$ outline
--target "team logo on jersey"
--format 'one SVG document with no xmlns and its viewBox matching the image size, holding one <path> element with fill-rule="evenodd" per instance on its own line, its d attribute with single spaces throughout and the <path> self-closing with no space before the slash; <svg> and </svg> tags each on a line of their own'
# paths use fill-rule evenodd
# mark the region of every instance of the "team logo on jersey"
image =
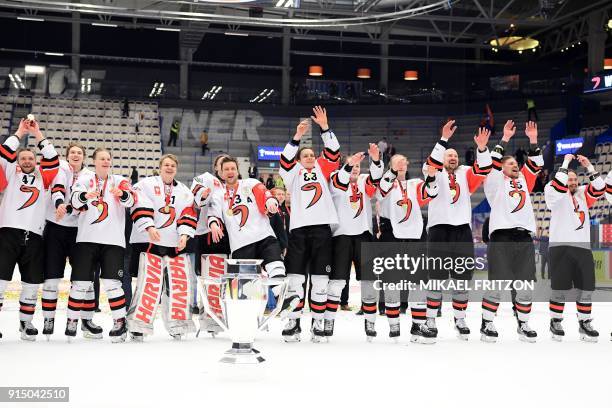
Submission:
<svg viewBox="0 0 612 408">
<path fill-rule="evenodd" d="M 249 210 L 248 206 L 244 205 L 238 205 L 232 209 L 232 213 L 235 217 L 235 215 L 240 215 L 240 219 L 239 228 L 242 228 L 246 223 L 248 219 L 249 215 Z"/>
<path fill-rule="evenodd" d="M 452 187 L 450 187 L 450 194 L 452 199 L 451 204 L 455 204 L 458 200 L 460 196 L 461 192 L 460 185 L 458 184 L 456 184 Z"/>
<path fill-rule="evenodd" d="M 576 228 L 576 230 L 579 230 L 583 228 L 584 226 L 585 221 L 586 217 L 585 212 L 580 210 L 575 210 L 575 212 L 578 216 L 580 223 L 579 227 Z"/>
<path fill-rule="evenodd" d="M 408 220 L 410 216 L 412 208 L 412 203 L 410 199 L 408 198 L 404 198 L 406 199 L 398 200 L 395 204 L 399 206 L 405 211 L 405 215 L 403 219 L 399 221 L 399 224 Z"/>
<path fill-rule="evenodd" d="M 100 209 L 100 205 L 102 206 L 101 210 L 99 210 L 100 213 L 97 219 L 91 223 L 91 225 L 96 224 L 102 222 L 107 218 L 109 213 L 108 210 L 108 205 L 106 202 L 102 201 L 103 202 L 96 200 L 92 202 L 92 205 L 97 208 Z"/>
<path fill-rule="evenodd" d="M 169 215 L 169 217 L 165 223 L 160 227 L 158 228 L 165 228 L 170 226 L 174 223 L 176 216 L 176 211 L 174 207 L 169 206 L 160 207 L 158 211 L 162 214 Z"/>
<path fill-rule="evenodd" d="M 321 185 L 317 182 L 311 182 L 302 186 L 301 189 L 303 191 L 314 191 L 314 195 L 310 202 L 307 206 L 306 209 L 310 208 L 318 202 L 322 195 L 322 189 Z"/>
<path fill-rule="evenodd" d="M 526 200 L 526 193 L 522 189 L 522 185 L 520 181 L 514 180 L 510 180 L 510 185 L 512 189 L 509 193 L 509 196 L 518 201 L 517 206 L 510 212 L 513 213 L 520 211 L 524 207 Z"/>
<path fill-rule="evenodd" d="M 154 193 L 156 196 L 160 196 L 161 194 L 161 190 L 159 186 L 154 186 Z"/>
<path fill-rule="evenodd" d="M 352 208 L 357 208 L 357 211 L 353 218 L 357 218 L 362 213 L 363 207 L 363 196 L 361 192 L 360 192 L 355 196 L 351 195 L 349 198 L 350 203 Z"/>
<path fill-rule="evenodd" d="M 26 200 L 26 202 L 19 207 L 18 210 L 21 210 L 27 208 L 31 206 L 38 200 L 40 193 L 39 189 L 33 186 L 27 186 L 23 185 L 19 188 L 21 192 L 30 193 L 30 197 Z"/>
</svg>

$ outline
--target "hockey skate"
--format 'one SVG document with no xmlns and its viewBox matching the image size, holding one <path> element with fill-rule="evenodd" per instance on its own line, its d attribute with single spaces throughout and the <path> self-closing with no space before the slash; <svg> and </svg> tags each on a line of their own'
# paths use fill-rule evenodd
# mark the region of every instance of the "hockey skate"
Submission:
<svg viewBox="0 0 612 408">
<path fill-rule="evenodd" d="M 127 329 L 126 322 L 125 318 L 121 318 L 117 319 L 114 319 L 113 326 L 109 333 L 109 336 L 112 342 L 115 343 L 124 342 L 127 336 Z"/>
<path fill-rule="evenodd" d="M 375 330 L 375 322 L 370 321 L 365 319 L 364 324 L 365 331 L 366 337 L 367 342 L 372 342 L 375 337 L 377 336 L 377 332 Z"/>
<path fill-rule="evenodd" d="M 526 342 L 532 343 L 536 343 L 537 334 L 534 330 L 529 327 L 528 322 L 520 322 L 517 328 L 517 332 L 519 335 L 519 340 Z"/>
<path fill-rule="evenodd" d="M 324 330 L 325 336 L 327 339 L 328 342 L 331 339 L 329 338 L 333 336 L 334 329 L 334 325 L 335 321 L 330 319 L 325 319 L 324 324 Z"/>
<path fill-rule="evenodd" d="M 481 333 L 481 341 L 491 343 L 495 343 L 498 338 L 498 333 L 494 325 L 493 321 L 489 321 L 484 319 L 483 318 L 480 331 Z"/>
<path fill-rule="evenodd" d="M 563 319 L 553 318 L 550 321 L 549 329 L 551 333 L 552 339 L 559 342 L 562 341 L 565 334 L 564 330 L 561 323 Z"/>
<path fill-rule="evenodd" d="M 300 340 L 301 329 L 300 324 L 300 319 L 289 319 L 285 327 L 282 332 L 282 335 L 286 343 L 287 342 L 299 342 Z"/>
<path fill-rule="evenodd" d="M 411 343 L 430 344 L 434 344 L 436 341 L 437 333 L 430 329 L 427 323 L 415 323 L 413 322 L 410 333 L 411 333 Z"/>
<path fill-rule="evenodd" d="M 436 322 L 435 318 L 427 318 L 426 320 L 426 324 L 427 328 L 437 336 L 438 332 L 437 325 L 436 327 Z"/>
<path fill-rule="evenodd" d="M 130 332 L 129 335 L 132 342 L 142 343 L 144 339 L 144 337 L 143 333 L 137 332 Z"/>
<path fill-rule="evenodd" d="M 457 334 L 457 337 L 462 340 L 467 341 L 471 332 L 469 328 L 466 323 L 464 318 L 454 318 L 454 322 L 455 330 Z"/>
<path fill-rule="evenodd" d="M 76 319 L 68 319 L 67 322 L 65 333 L 67 337 L 68 342 L 71 342 L 72 339 L 76 337 L 77 330 L 78 324 L 78 320 Z"/>
<path fill-rule="evenodd" d="M 42 334 L 46 336 L 48 341 L 50 340 L 50 336 L 54 333 L 54 318 L 44 318 L 43 334 L 42 332 Z"/>
<path fill-rule="evenodd" d="M 389 337 L 395 341 L 397 343 L 399 340 L 400 334 L 400 323 L 398 322 L 399 323 L 389 324 Z"/>
<path fill-rule="evenodd" d="M 579 320 L 579 328 L 580 340 L 587 342 L 598 342 L 599 332 L 592 327 L 592 319 L 588 319 L 586 320 Z"/>
<path fill-rule="evenodd" d="M 324 319 L 312 319 L 311 330 L 311 341 L 314 343 L 321 343 L 326 341 L 326 337 L 324 325 Z"/>
<path fill-rule="evenodd" d="M 99 326 L 94 323 L 91 319 L 81 319 L 81 329 L 83 333 L 83 337 L 91 339 L 101 339 L 103 336 L 103 329 Z"/>
<path fill-rule="evenodd" d="M 31 322 L 20 321 L 20 326 L 19 330 L 21 333 L 21 338 L 22 340 L 31 341 L 35 341 L 38 334 L 38 330 L 35 328 Z"/>
</svg>

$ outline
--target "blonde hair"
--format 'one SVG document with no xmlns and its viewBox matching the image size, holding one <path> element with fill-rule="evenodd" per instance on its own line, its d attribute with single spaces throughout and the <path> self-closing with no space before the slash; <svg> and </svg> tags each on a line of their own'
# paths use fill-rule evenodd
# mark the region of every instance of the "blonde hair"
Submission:
<svg viewBox="0 0 612 408">
<path fill-rule="evenodd" d="M 103 147 L 99 147 L 95 149 L 92 155 L 92 159 L 95 160 L 97 156 L 97 154 L 103 152 L 107 152 L 111 158 L 112 160 L 112 155 L 109 149 Z"/>
<path fill-rule="evenodd" d="M 168 159 L 174 162 L 175 164 L 178 169 L 179 163 L 177 156 L 173 154 L 165 154 L 160 158 L 159 163 L 159 165 L 160 169 L 162 165 L 164 161 L 164 160 Z"/>
</svg>

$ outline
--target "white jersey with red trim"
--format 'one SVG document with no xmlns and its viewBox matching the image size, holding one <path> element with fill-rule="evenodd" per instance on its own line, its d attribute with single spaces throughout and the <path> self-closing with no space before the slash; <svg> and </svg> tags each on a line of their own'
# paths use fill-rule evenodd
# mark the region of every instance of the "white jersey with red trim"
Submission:
<svg viewBox="0 0 612 408">
<path fill-rule="evenodd" d="M 66 160 L 60 160 L 58 173 L 51 185 L 50 196 L 47 201 L 46 220 L 67 227 L 78 227 L 78 217 L 80 212 L 73 209 L 70 203 L 70 200 L 73 186 L 81 175 L 87 174 L 92 175 L 93 171 L 83 167 L 77 174 Z M 66 204 L 67 208 L 67 212 L 61 220 L 56 220 L 56 209 L 58 204 Z"/>
<path fill-rule="evenodd" d="M 332 232 L 333 236 L 345 235 L 359 235 L 367 231 L 372 232 L 372 213 L 371 198 L 375 195 L 378 185 L 383 173 L 383 163 L 381 161 L 370 163 L 370 175 L 360 174 L 356 182 L 350 182 L 350 174 L 352 167 L 347 165 L 343 166 L 340 170 L 333 173 L 330 178 L 330 189 L 337 214 L 339 219 L 339 223 L 332 225 Z"/>
<path fill-rule="evenodd" d="M 338 218 L 328 185 L 332 171 L 338 170 L 340 154 L 338 141 L 330 129 L 321 134 L 325 147 L 321 157 L 317 159 L 313 169 L 307 170 L 298 162 L 297 154 L 299 147 L 299 142 L 292 140 L 285 147 L 281 155 L 279 172 L 291 197 L 291 207 L 290 230 L 306 226 L 323 225 L 332 225 L 338 223 Z"/>
<path fill-rule="evenodd" d="M 437 195 L 438 187 L 435 178 L 427 179 L 427 182 L 420 179 L 413 179 L 400 181 L 396 179 L 397 175 L 392 170 L 388 170 L 382 177 L 377 194 L 381 209 L 381 216 L 390 220 L 392 227 L 394 237 L 398 239 L 420 239 L 423 232 L 423 220 L 420 208 L 428 203 Z"/>
<path fill-rule="evenodd" d="M 533 189 L 537 175 L 543 165 L 543 159 L 540 149 L 531 152 L 527 161 L 520 171 L 518 178 L 514 179 L 503 174 L 501 160 L 504 154 L 504 149 L 501 145 L 497 145 L 492 153 L 493 169 L 487 177 L 484 184 L 485 194 L 491 208 L 489 227 L 489 235 L 498 230 L 504 229 L 521 228 L 536 233 L 536 224 L 530 194 Z"/>
<path fill-rule="evenodd" d="M 606 200 L 611 204 L 612 204 L 612 172 L 610 172 L 606 177 L 605 182 L 606 186 L 605 193 Z"/>
<path fill-rule="evenodd" d="M 590 175 L 591 181 L 588 186 L 580 186 L 574 194 L 569 191 L 568 184 L 568 175 L 567 168 L 561 167 L 553 179 L 544 188 L 546 205 L 551 212 L 549 242 L 549 246 L 564 245 L 576 246 L 590 249 L 590 219 L 589 210 L 598 199 L 605 194 L 605 183 L 597 172 Z"/>
<path fill-rule="evenodd" d="M 209 227 L 214 221 L 224 228 L 224 233 L 228 234 L 231 252 L 271 236 L 276 238 L 266 214 L 266 201 L 271 200 L 277 201 L 263 184 L 256 179 L 248 178 L 239 181 L 235 190 L 227 189 L 214 191 L 209 204 L 208 219 Z"/>
<path fill-rule="evenodd" d="M 127 179 L 118 175 L 109 174 L 106 180 L 102 180 L 93 173 L 80 176 L 73 188 L 71 203 L 74 208 L 81 211 L 78 222 L 78 230 L 76 242 L 87 242 L 125 247 L 125 219 L 126 213 L 125 209 L 133 206 L 137 199 Z M 123 192 L 122 196 L 118 198 L 109 192 L 114 188 L 120 188 Z M 89 192 L 97 192 L 101 193 L 99 198 L 92 198 L 88 199 L 84 196 Z"/>
<path fill-rule="evenodd" d="M 208 205 L 213 192 L 218 189 L 223 190 L 222 182 L 217 177 L 207 172 L 206 172 L 194 178 L 191 186 L 191 190 L 194 196 L 195 206 L 200 209 L 198 219 L 195 235 L 203 235 L 209 233 L 208 222 Z M 205 199 L 202 198 L 203 194 L 207 189 L 209 193 Z"/>
<path fill-rule="evenodd" d="M 17 151 L 20 141 L 17 136 L 10 136 L 0 147 L 0 166 L 4 172 L 7 184 L 0 206 L 0 229 L 5 227 L 19 229 L 42 235 L 45 222 L 45 214 L 49 188 L 58 171 L 59 165 L 59 159 L 56 151 L 49 141 L 45 139 L 38 145 L 43 157 L 33 172 L 27 174 L 22 172 L 17 163 Z"/>
<path fill-rule="evenodd" d="M 472 166 L 461 165 L 450 174 L 443 166 L 444 156 L 448 143 L 444 140 L 440 140 L 435 146 L 424 167 L 424 174 L 426 174 L 426 165 L 434 166 L 438 171 L 435 176 L 438 187 L 438 195 L 428 204 L 428 223 L 427 228 L 437 225 L 450 225 L 457 226 L 466 224 L 471 227 L 472 209 L 471 194 L 475 192 L 485 180 L 487 174 L 491 171 L 492 163 L 491 155 L 488 149 L 482 152 L 477 150 L 477 158 Z"/>
<path fill-rule="evenodd" d="M 155 227 L 160 235 L 160 240 L 152 244 L 166 247 L 177 248 L 180 235 L 186 235 L 193 239 L 197 223 L 194 205 L 194 197 L 189 188 L 175 179 L 171 185 L 165 185 L 160 176 L 151 176 L 143 179 L 132 187 L 137 196 L 137 203 L 131 208 L 131 217 L 134 223 L 130 238 L 130 243 L 149 243 L 149 238 L 146 228 Z"/>
</svg>

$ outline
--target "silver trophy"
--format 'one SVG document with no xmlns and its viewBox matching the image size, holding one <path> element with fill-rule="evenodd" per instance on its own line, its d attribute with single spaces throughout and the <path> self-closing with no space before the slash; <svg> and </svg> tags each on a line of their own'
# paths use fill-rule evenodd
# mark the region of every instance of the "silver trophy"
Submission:
<svg viewBox="0 0 612 408">
<path fill-rule="evenodd" d="M 220 361 L 225 363 L 242 364 L 248 364 L 261 363 L 265 360 L 253 346 L 256 334 L 267 326 L 270 320 L 279 314 L 287 292 L 287 282 L 283 279 L 265 277 L 261 272 L 261 266 L 262 260 L 244 260 L 226 259 L 226 273 L 216 278 L 203 278 L 204 307 L 207 313 L 228 333 L 232 343 L 232 347 Z M 279 285 L 281 288 L 276 307 L 265 317 L 264 313 L 268 302 L 269 287 Z M 218 293 L 221 313 L 213 308 L 209 299 L 209 293 Z"/>
</svg>

